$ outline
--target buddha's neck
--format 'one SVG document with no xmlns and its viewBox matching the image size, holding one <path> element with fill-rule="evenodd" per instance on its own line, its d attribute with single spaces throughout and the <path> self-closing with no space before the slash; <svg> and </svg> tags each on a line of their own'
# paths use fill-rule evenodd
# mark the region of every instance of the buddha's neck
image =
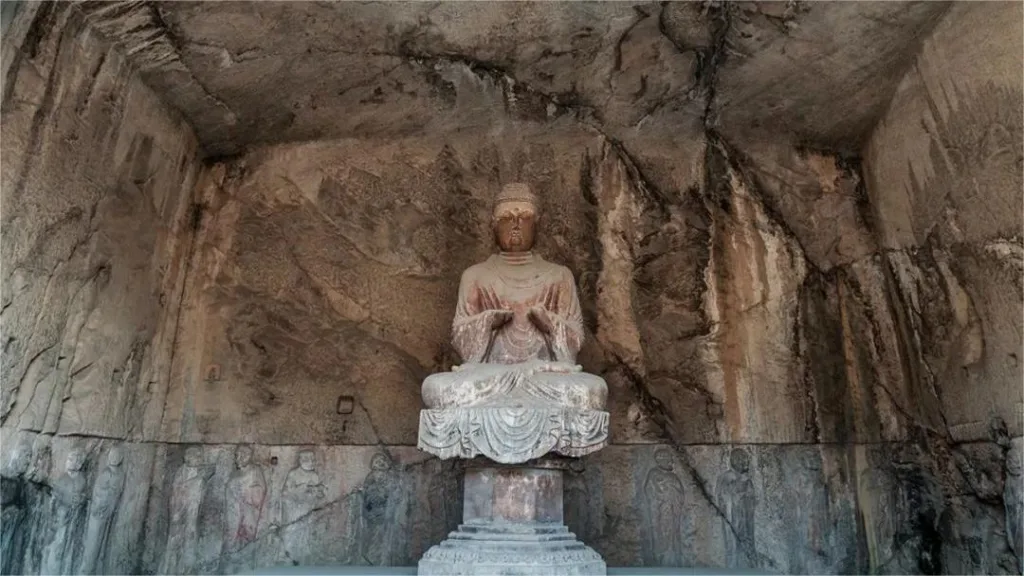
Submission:
<svg viewBox="0 0 1024 576">
<path fill-rule="evenodd" d="M 499 251 L 498 255 L 503 263 L 514 266 L 519 266 L 533 263 L 534 257 L 532 251 L 518 252 L 509 252 Z"/>
</svg>

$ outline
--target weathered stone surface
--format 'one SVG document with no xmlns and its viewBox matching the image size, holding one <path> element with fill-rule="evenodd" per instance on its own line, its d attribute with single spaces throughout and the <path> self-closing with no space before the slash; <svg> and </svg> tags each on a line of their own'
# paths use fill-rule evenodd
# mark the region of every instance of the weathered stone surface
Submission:
<svg viewBox="0 0 1024 576">
<path fill-rule="evenodd" d="M 89 557 L 92 511 L 107 501 L 100 490 L 109 464 L 99 458 L 121 449 L 124 485 L 110 513 L 107 539 L 94 571 L 101 573 L 156 573 L 235 572 L 264 566 L 302 564 L 411 565 L 429 547 L 454 529 L 461 516 L 460 471 L 455 467 L 440 468 L 412 447 L 386 449 L 352 446 L 347 447 L 195 445 L 119 443 L 96 439 L 37 436 L 36 451 L 48 450 L 47 467 L 19 477 L 24 484 L 40 491 L 43 509 L 51 505 L 50 486 L 65 485 L 64 463 L 72 452 L 89 456 L 82 475 L 81 530 L 63 530 L 53 514 L 31 514 L 22 524 L 39 543 L 33 573 L 39 573 L 39 558 L 80 562 Z M 311 503 L 304 509 L 294 509 L 296 485 L 294 469 L 299 454 L 311 454 L 321 482 Z M 449 511 L 437 506 L 419 506 L 419 502 L 454 502 Z M 56 510 L 70 510 L 64 500 L 52 500 Z M 251 461 L 242 468 L 239 453 L 251 453 Z M 1 456 L 9 459 L 12 450 L 5 440 Z M 78 563 L 65 570 L 79 574 Z M 60 548 L 49 546 L 60 538 Z"/>
<path fill-rule="evenodd" d="M 252 143 L 387 135 L 397 137 L 454 127 L 487 126 L 509 115 L 542 122 L 554 117 L 579 115 L 626 142 L 636 130 L 669 135 L 705 110 L 708 96 L 716 95 L 715 114 L 732 135 L 763 129 L 854 152 L 887 102 L 920 41 L 947 8 L 947 4 L 928 2 L 845 4 L 805 2 L 693 3 L 622 3 L 404 4 L 374 3 L 276 4 L 117 3 L 83 7 L 98 29 L 122 44 L 144 77 L 194 124 L 206 148 L 213 154 L 237 153 Z"/>
<path fill-rule="evenodd" d="M 957 4 L 924 44 L 915 67 L 903 78 L 888 111 L 875 130 L 865 150 L 865 171 L 882 247 L 888 250 L 888 266 L 903 316 L 899 320 L 917 378 L 940 399 L 941 410 L 954 441 L 986 439 L 992 416 L 1003 420 L 1013 436 L 1024 431 L 1024 406 L 1021 385 L 1021 325 L 1024 297 L 1021 216 L 1024 205 L 1021 174 L 1024 128 L 1018 113 L 1022 100 L 1020 7 L 1001 4 L 973 5 Z M 1012 49 L 993 51 L 991 47 L 1004 44 Z"/>
<path fill-rule="evenodd" d="M 4 3 L 0 289 L 4 572 L 37 574 L 50 562 L 101 573 L 230 572 L 280 564 L 412 564 L 462 517 L 458 465 L 425 458 L 414 450 L 420 381 L 459 362 L 447 342 L 459 272 L 487 255 L 489 195 L 505 181 L 535 182 L 546 206 L 539 252 L 567 266 L 576 278 L 587 340 L 578 362 L 608 382 L 612 445 L 565 473 L 565 517 L 570 529 L 614 565 L 714 565 L 792 572 L 1019 573 L 1021 390 L 1021 7 L 1013 3 L 853 3 L 470 5 L 286 4 L 22 4 Z M 52 499 L 68 455 L 75 448 L 87 457 L 81 510 Z M 123 451 L 121 492 L 106 463 L 115 444 Z M 82 527 L 57 533 L 55 505 Z M 235 465 L 239 445 L 252 445 L 252 463 Z M 200 142 L 206 153 L 241 152 L 198 164 Z M 183 112 L 188 127 L 160 99 Z"/>
<path fill-rule="evenodd" d="M 579 541 L 563 524 L 563 470 L 565 462 L 542 460 L 509 467 L 500 467 L 478 461 L 468 465 L 465 475 L 464 490 L 463 523 L 441 543 L 430 548 L 418 562 L 417 574 L 478 574 L 485 573 L 515 575 L 550 574 L 603 575 L 606 571 L 605 563 L 596 552 Z"/>
<path fill-rule="evenodd" d="M 39 431 L 119 437 L 143 434 L 146 423 L 160 416 L 172 350 L 173 324 L 177 317 L 188 247 L 192 188 L 197 174 L 197 143 L 190 128 L 163 107 L 159 99 L 133 74 L 123 55 L 103 42 L 84 23 L 72 4 L 23 4 L 4 39 L 3 151 L 1 240 L 3 244 L 0 315 L 4 333 L 0 372 L 0 419 L 4 426 Z"/>
<path fill-rule="evenodd" d="M 723 132 L 732 138 L 754 132 L 771 137 L 788 134 L 803 142 L 818 147 L 856 153 L 877 118 L 882 114 L 923 38 L 951 6 L 943 2 L 916 2 L 828 3 L 799 1 L 731 2 L 723 48 L 725 56 L 716 74 L 715 109 Z"/>
</svg>

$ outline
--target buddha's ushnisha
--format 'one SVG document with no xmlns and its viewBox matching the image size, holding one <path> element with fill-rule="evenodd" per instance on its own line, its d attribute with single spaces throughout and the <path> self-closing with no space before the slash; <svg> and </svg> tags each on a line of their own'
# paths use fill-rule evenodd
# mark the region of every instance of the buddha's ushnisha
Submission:
<svg viewBox="0 0 1024 576">
<path fill-rule="evenodd" d="M 526 184 L 508 184 L 496 197 L 492 217 L 494 235 L 500 251 L 486 260 L 467 269 L 462 275 L 453 325 L 453 344 L 465 362 L 452 372 L 432 375 L 423 384 L 423 398 L 429 408 L 499 405 L 539 405 L 601 410 L 604 406 L 608 390 L 602 378 L 582 372 L 574 363 L 583 340 L 582 316 L 572 273 L 565 267 L 547 261 L 532 252 L 539 216 L 537 199 Z"/>
</svg>

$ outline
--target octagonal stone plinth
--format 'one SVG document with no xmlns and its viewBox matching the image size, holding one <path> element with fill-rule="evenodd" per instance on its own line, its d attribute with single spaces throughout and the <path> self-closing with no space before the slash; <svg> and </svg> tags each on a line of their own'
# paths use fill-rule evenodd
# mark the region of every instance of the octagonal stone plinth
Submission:
<svg viewBox="0 0 1024 576">
<path fill-rule="evenodd" d="M 598 553 L 576 539 L 563 523 L 562 470 L 556 461 L 549 461 L 510 467 L 486 465 L 466 470 L 464 489 L 464 523 L 443 542 L 429 549 L 419 563 L 418 573 L 422 575 L 477 575 L 490 574 L 513 575 L 593 575 L 606 573 L 606 565 Z"/>
</svg>

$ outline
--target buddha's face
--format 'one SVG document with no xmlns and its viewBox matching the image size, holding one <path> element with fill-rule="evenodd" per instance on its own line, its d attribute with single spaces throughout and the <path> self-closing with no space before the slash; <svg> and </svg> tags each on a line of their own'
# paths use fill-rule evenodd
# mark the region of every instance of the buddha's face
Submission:
<svg viewBox="0 0 1024 576">
<path fill-rule="evenodd" d="M 11 453 L 7 468 L 8 473 L 12 476 L 18 476 L 24 474 L 28 469 L 31 461 L 32 451 L 30 444 L 18 444 Z"/>
<path fill-rule="evenodd" d="M 73 472 L 78 472 L 83 469 L 85 462 L 85 457 L 84 453 L 78 450 L 73 450 L 68 456 L 66 462 L 66 471 L 70 473 Z"/>
<path fill-rule="evenodd" d="M 244 469 L 248 467 L 252 460 L 252 450 L 245 446 L 241 446 L 236 450 L 235 457 L 236 464 L 239 469 Z"/>
<path fill-rule="evenodd" d="M 749 455 L 746 451 L 739 449 L 734 449 L 730 455 L 730 463 L 731 467 L 734 471 L 742 474 L 748 472 L 750 464 Z"/>
<path fill-rule="evenodd" d="M 310 472 L 315 471 L 315 461 L 314 454 L 309 451 L 304 451 L 299 453 L 298 458 L 300 467 L 305 471 Z"/>
<path fill-rule="evenodd" d="M 380 471 L 390 469 L 390 463 L 387 457 L 382 454 L 375 454 L 371 460 L 371 469 Z"/>
<path fill-rule="evenodd" d="M 673 458 L 671 453 L 666 450 L 662 449 L 655 452 L 655 462 L 662 470 L 671 471 L 673 468 Z"/>
<path fill-rule="evenodd" d="M 536 208 L 530 202 L 512 201 L 498 204 L 494 210 L 492 223 L 496 240 L 502 251 L 509 252 L 526 252 L 532 249 L 534 243 L 537 218 Z"/>
<path fill-rule="evenodd" d="M 109 466 L 114 467 L 120 466 L 123 461 L 123 454 L 119 447 L 113 447 L 108 453 L 107 458 L 107 462 Z"/>
</svg>

